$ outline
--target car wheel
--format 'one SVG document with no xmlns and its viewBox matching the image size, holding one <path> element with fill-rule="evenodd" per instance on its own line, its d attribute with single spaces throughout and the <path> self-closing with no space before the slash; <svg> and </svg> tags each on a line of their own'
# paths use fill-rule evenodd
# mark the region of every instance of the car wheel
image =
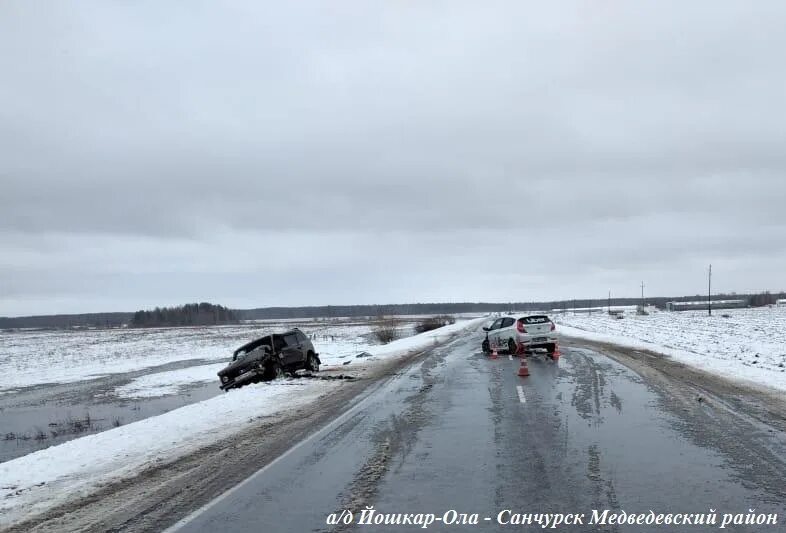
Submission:
<svg viewBox="0 0 786 533">
<path fill-rule="evenodd" d="M 482 343 L 482 352 L 485 353 L 489 353 L 490 351 L 489 342 L 488 340 L 484 340 Z"/>
<path fill-rule="evenodd" d="M 307 360 L 307 369 L 315 372 L 319 372 L 320 365 L 319 361 L 315 355 L 309 352 Z"/>
<path fill-rule="evenodd" d="M 509 339 L 508 344 L 508 348 L 509 354 L 513 355 L 517 353 L 518 349 L 517 345 L 513 339 Z"/>
<path fill-rule="evenodd" d="M 271 361 L 266 364 L 264 373 L 262 379 L 264 381 L 270 381 L 284 377 L 284 370 L 280 363 L 275 361 Z"/>
</svg>

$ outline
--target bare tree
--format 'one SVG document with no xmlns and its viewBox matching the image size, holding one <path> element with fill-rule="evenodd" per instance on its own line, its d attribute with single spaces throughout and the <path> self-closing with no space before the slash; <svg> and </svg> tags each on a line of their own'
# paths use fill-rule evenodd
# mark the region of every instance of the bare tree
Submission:
<svg viewBox="0 0 786 533">
<path fill-rule="evenodd" d="M 387 317 L 379 315 L 375 321 L 372 331 L 377 340 L 383 344 L 386 344 L 395 340 L 399 337 L 399 332 L 398 327 L 399 321 L 394 317 Z"/>
</svg>

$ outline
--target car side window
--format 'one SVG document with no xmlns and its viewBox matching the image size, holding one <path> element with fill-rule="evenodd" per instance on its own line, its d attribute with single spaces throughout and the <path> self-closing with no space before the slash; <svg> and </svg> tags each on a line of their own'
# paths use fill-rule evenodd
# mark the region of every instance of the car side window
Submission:
<svg viewBox="0 0 786 533">
<path fill-rule="evenodd" d="M 505 317 L 502 321 L 501 328 L 504 328 L 509 327 L 513 325 L 515 321 L 513 318 L 509 317 Z"/>
<path fill-rule="evenodd" d="M 502 322 L 502 319 L 500 318 L 495 321 L 489 329 L 492 330 L 499 329 Z"/>
<path fill-rule="evenodd" d="M 305 335 L 305 334 L 299 331 L 296 333 L 298 340 L 302 343 L 303 343 L 309 340 L 308 339 Z"/>
<path fill-rule="evenodd" d="M 294 334 L 288 334 L 284 336 L 284 341 L 286 345 L 286 346 L 290 347 L 297 346 L 299 343 L 296 335 Z"/>
</svg>

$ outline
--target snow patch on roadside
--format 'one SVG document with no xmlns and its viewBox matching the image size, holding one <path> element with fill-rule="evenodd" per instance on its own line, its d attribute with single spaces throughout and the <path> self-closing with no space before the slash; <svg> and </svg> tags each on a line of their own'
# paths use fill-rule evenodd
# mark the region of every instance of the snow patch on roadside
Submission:
<svg viewBox="0 0 786 533">
<path fill-rule="evenodd" d="M 627 315 L 621 320 L 601 313 L 593 316 L 564 314 L 555 316 L 559 333 L 564 336 L 616 344 L 627 348 L 648 350 L 666 355 L 680 362 L 725 378 L 749 381 L 758 385 L 786 391 L 786 308 L 723 310 L 710 317 L 704 312 L 656 312 L 647 316 Z"/>
<path fill-rule="evenodd" d="M 181 388 L 190 385 L 214 381 L 218 382 L 217 373 L 226 366 L 225 362 L 216 364 L 195 366 L 176 370 L 155 373 L 142 376 L 125 385 L 116 388 L 115 393 L 118 397 L 131 399 L 138 398 L 147 398 L 178 394 Z"/>
</svg>

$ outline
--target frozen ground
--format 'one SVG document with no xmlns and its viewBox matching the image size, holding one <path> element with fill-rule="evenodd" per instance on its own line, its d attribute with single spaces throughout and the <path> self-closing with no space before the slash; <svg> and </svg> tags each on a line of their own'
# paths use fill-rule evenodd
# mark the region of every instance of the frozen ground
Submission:
<svg viewBox="0 0 786 533">
<path fill-rule="evenodd" d="M 80 438 L 8 461 L 0 464 L 0 528 L 23 517 L 54 506 L 66 499 L 89 494 L 101 485 L 138 473 L 147 466 L 168 462 L 237 431 L 259 418 L 275 416 L 285 408 L 292 409 L 313 401 L 341 386 L 340 381 L 306 380 L 290 380 L 255 384 L 153 417 L 99 433 Z M 460 331 L 479 327 L 487 318 L 463 321 L 431 332 L 399 340 L 384 346 L 368 346 L 369 357 L 351 360 L 351 364 L 340 368 L 354 368 L 361 374 L 381 361 L 403 356 L 429 347 Z M 155 377 L 140 390 L 155 388 L 160 383 Z M 338 361 L 341 357 L 332 353 L 331 357 Z"/>
<path fill-rule="evenodd" d="M 706 311 L 654 312 L 647 316 L 640 316 L 627 311 L 624 319 L 617 319 L 604 313 L 590 315 L 565 313 L 553 315 L 562 335 L 616 343 L 620 345 L 662 353 L 682 362 L 727 378 L 749 381 L 780 390 L 786 390 L 786 307 L 750 309 L 716 310 L 710 318 Z"/>
</svg>

